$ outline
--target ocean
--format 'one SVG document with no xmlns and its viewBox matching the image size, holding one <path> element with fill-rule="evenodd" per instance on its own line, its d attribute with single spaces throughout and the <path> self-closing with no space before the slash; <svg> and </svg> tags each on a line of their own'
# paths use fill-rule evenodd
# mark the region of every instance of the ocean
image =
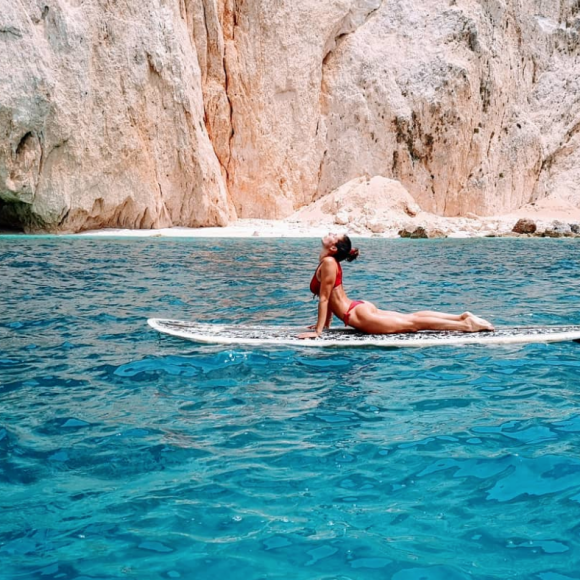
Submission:
<svg viewBox="0 0 580 580">
<path fill-rule="evenodd" d="M 156 334 L 145 322 L 151 317 L 243 324 L 307 325 L 316 322 L 316 305 L 307 288 L 318 259 L 318 239 L 203 239 L 0 236 L 0 577 L 4 579 L 189 579 L 398 580 L 513 579 L 563 580 L 580 578 L 580 343 L 388 349 L 235 348 L 200 345 Z M 419 240 L 357 239 L 361 258 L 344 266 L 344 285 L 350 299 L 366 299 L 388 310 L 472 311 L 499 326 L 580 324 L 580 254 L 577 240 L 543 239 Z"/>
</svg>

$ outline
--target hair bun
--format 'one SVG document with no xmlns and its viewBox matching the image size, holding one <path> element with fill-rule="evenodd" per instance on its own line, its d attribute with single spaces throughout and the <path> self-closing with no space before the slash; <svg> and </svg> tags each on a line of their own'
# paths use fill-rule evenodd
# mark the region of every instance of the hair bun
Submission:
<svg viewBox="0 0 580 580">
<path fill-rule="evenodd" d="M 358 248 L 352 248 L 349 252 L 347 259 L 347 261 L 351 262 L 357 258 L 359 254 L 359 252 Z"/>
</svg>

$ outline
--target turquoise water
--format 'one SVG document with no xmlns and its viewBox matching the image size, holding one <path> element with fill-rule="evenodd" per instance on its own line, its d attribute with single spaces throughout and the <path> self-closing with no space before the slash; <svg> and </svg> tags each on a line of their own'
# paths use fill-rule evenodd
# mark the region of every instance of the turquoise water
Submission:
<svg viewBox="0 0 580 580">
<path fill-rule="evenodd" d="M 307 289 L 317 260 L 318 242 L 307 240 L 125 240 L 0 237 L 0 514 L 0 577 L 4 579 L 316 579 L 335 580 L 391 578 L 395 580 L 516 579 L 562 580 L 580 577 L 580 344 L 385 350 L 376 349 L 340 350 L 217 348 L 160 337 L 145 324 L 153 316 L 224 322 L 303 324 L 314 323 L 316 306 Z M 361 240 L 361 260 L 345 266 L 345 286 L 351 298 L 365 298 L 391 309 L 469 309 L 500 324 L 580 324 L 580 257 L 577 240 Z"/>
</svg>

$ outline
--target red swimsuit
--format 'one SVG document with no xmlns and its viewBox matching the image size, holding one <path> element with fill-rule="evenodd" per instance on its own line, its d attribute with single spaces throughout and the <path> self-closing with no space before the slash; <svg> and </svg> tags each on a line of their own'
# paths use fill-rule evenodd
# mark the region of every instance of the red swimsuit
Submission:
<svg viewBox="0 0 580 580">
<path fill-rule="evenodd" d="M 356 300 L 351 302 L 347 311 L 344 316 L 343 320 L 346 326 L 350 325 L 349 324 L 350 315 L 351 311 L 359 305 L 364 304 L 364 301 Z"/>
<path fill-rule="evenodd" d="M 320 264 L 314 274 L 310 284 L 310 288 L 311 292 L 317 296 L 319 295 L 321 286 L 320 282 L 316 276 L 321 264 Z M 334 288 L 338 287 L 338 286 L 342 285 L 342 269 L 339 262 L 337 262 L 338 269 L 336 279 L 334 284 Z"/>
<path fill-rule="evenodd" d="M 310 289 L 313 294 L 317 296 L 319 295 L 321 286 L 320 282 L 317 277 L 317 273 L 320 266 L 320 264 L 314 274 L 310 284 Z M 352 301 L 349 306 L 344 316 L 343 320 L 346 327 L 349 323 L 350 315 L 351 311 L 359 305 L 364 303 L 364 301 Z M 333 288 L 335 288 L 342 285 L 342 270 L 341 266 L 339 262 L 337 262 L 338 269 L 335 281 Z"/>
</svg>

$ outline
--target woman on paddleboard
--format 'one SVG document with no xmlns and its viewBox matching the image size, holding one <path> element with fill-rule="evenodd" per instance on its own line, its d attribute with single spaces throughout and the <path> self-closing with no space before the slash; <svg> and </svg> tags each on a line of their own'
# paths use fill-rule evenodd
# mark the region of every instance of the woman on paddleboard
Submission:
<svg viewBox="0 0 580 580">
<path fill-rule="evenodd" d="M 352 262 L 359 254 L 358 248 L 353 248 L 349 236 L 330 233 L 322 239 L 322 249 L 319 260 L 319 265 L 313 276 L 310 286 L 311 291 L 319 297 L 317 324 L 310 327 L 315 331 L 300 334 L 299 338 L 318 338 L 322 333 L 324 328 L 328 328 L 333 314 L 342 320 L 345 324 L 363 332 L 373 334 L 386 334 L 412 332 L 424 330 L 474 332 L 494 330 L 493 326 L 487 321 L 468 312 L 458 315 L 429 311 L 423 311 L 407 314 L 391 311 L 380 310 L 370 302 L 357 300 L 353 301 L 348 298 L 342 285 L 342 273 L 341 262 L 345 261 Z"/>
</svg>

